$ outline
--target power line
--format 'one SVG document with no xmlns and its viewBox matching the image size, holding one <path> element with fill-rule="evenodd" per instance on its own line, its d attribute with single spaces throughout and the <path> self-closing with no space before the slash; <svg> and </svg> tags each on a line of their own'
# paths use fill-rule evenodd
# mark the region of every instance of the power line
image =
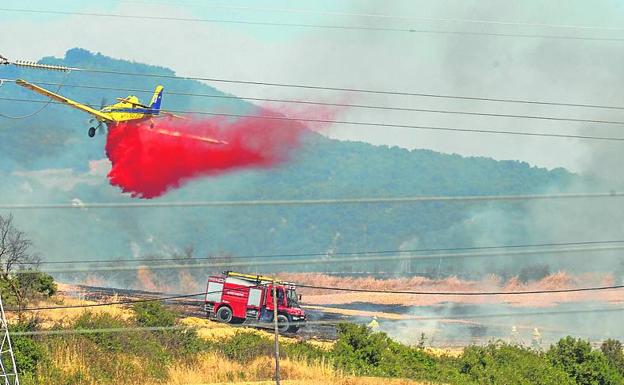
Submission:
<svg viewBox="0 0 624 385">
<path fill-rule="evenodd" d="M 425 97 L 436 98 L 494 102 L 540 105 L 571 107 L 604 109 L 617 110 L 624 110 L 624 106 L 615 106 L 595 104 L 588 104 L 570 103 L 517 99 L 506 99 L 486 97 L 478 97 L 428 93 L 414 93 L 358 89 L 347 89 L 331 87 L 322 87 L 320 86 L 316 89 L 323 90 L 389 94 L 391 95 Z M 214 98 L 233 99 L 286 103 L 293 103 L 358 108 L 416 111 L 415 109 L 369 105 L 338 103 L 331 103 L 282 99 L 244 97 L 225 95 L 216 95 L 200 93 L 195 93 L 175 92 L 167 91 L 168 95 L 190 96 Z M 98 86 L 77 84 L 64 84 L 63 87 L 135 92 L 140 92 L 152 94 L 154 90 L 137 89 L 131 88 Z M 309 87 L 304 85 L 273 83 L 261 83 L 257 85 L 263 85 L 283 87 Z M 52 86 L 60 85 L 62 83 L 35 81 L 35 83 Z M 236 80 L 216 79 L 212 79 L 208 81 L 236 83 Z M 204 80 L 202 79 L 185 77 L 184 80 Z M 15 82 L 15 79 L 0 79 L 7 82 Z M 173 76 L 174 80 L 179 77 Z M 143 74 L 135 74 L 139 76 Z"/>
<path fill-rule="evenodd" d="M 483 24 L 510 26 L 519 26 L 542 27 L 569 29 L 594 30 L 617 31 L 623 31 L 624 28 L 575 25 L 538 23 L 520 22 L 514 22 L 494 20 L 463 19 L 459 18 L 445 18 L 423 17 L 404 16 L 383 14 L 346 12 L 322 11 L 307 9 L 285 8 L 268 8 L 241 6 L 227 6 L 210 4 L 206 7 L 217 9 L 250 10 L 254 11 L 305 14 L 314 14 L 336 16 L 360 17 L 414 21 L 453 22 L 460 23 Z M 205 4 L 200 5 L 170 2 L 155 1 L 123 0 L 117 0 L 118 2 L 184 6 L 190 5 L 195 6 L 205 6 Z"/>
<path fill-rule="evenodd" d="M 23 263 L 27 265 L 76 264 L 81 263 L 128 263 L 178 261 L 210 260 L 249 259 L 286 258 L 315 257 L 313 256 L 352 256 L 365 255 L 388 254 L 397 254 L 427 252 L 454 251 L 505 249 L 544 247 L 567 246 L 593 245 L 606 244 L 619 244 L 624 243 L 624 240 L 591 241 L 529 244 L 501 245 L 464 247 L 415 249 L 393 250 L 360 251 L 352 252 L 324 252 L 302 253 L 280 254 L 245 255 L 231 256 L 220 256 L 216 255 L 205 257 L 194 257 L 186 259 L 176 258 L 145 258 L 102 260 L 76 260 L 54 261 L 45 261 L 29 263 Z"/>
<path fill-rule="evenodd" d="M 324 286 L 320 286 L 296 284 L 297 287 L 317 289 L 346 292 L 359 292 L 385 294 L 418 295 L 466 296 L 493 296 L 516 295 L 554 294 L 565 293 L 612 290 L 623 289 L 624 285 L 619 285 L 563 289 L 541 290 L 511 291 L 456 292 L 446 291 L 412 291 L 390 290 L 359 289 L 355 288 L 343 288 Z M 29 311 L 56 310 L 74 308 L 84 308 L 99 307 L 115 305 L 122 305 L 149 302 L 155 302 L 168 300 L 201 296 L 212 293 L 217 293 L 221 291 L 217 291 L 157 298 L 147 298 L 134 300 L 116 301 L 89 304 L 34 307 L 19 309 L 6 309 L 9 311 Z"/>
<path fill-rule="evenodd" d="M 453 295 L 464 296 L 477 296 L 510 295 L 521 295 L 544 294 L 566 293 L 577 292 L 599 291 L 620 289 L 624 288 L 624 285 L 619 285 L 592 287 L 565 289 L 541 290 L 511 291 L 470 292 L 443 292 L 421 291 L 384 290 L 349 288 L 344 288 L 325 286 L 321 286 L 297 284 L 297 287 L 334 291 L 349 292 L 377 293 L 382 294 L 394 294 L 417 295 L 436 295 L 449 296 Z"/>
<path fill-rule="evenodd" d="M 20 331 L 11 333 L 12 335 L 21 336 L 75 335 L 80 334 L 109 333 L 153 332 L 167 331 L 172 330 L 194 330 L 202 326 L 173 325 L 175 326 L 147 327 L 133 327 L 86 329 L 61 329 Z M 465 319 L 469 320 L 473 319 L 484 318 L 539 316 L 544 316 L 562 314 L 591 313 L 602 313 L 619 312 L 624 310 L 624 308 L 598 308 L 600 309 L 584 310 L 554 311 L 511 313 L 481 314 L 467 314 L 463 317 L 449 316 L 420 317 L 397 320 L 388 320 L 391 322 L 413 321 L 414 322 L 435 320 L 442 321 L 450 321 L 456 319 Z M 290 324 L 296 326 L 314 325 L 317 326 L 336 326 L 343 323 L 354 323 L 353 321 L 319 320 L 317 321 L 310 320 L 303 322 L 291 322 Z M 253 328 L 268 329 L 269 325 L 255 322 L 257 323 L 233 324 L 228 324 L 227 327 L 246 329 Z M 559 333 L 562 331 L 544 329 L 542 333 Z M 483 324 L 481 323 L 472 322 L 476 324 Z"/>
<path fill-rule="evenodd" d="M 624 141 L 624 137 L 609 137 L 586 135 L 561 134 L 526 132 L 498 130 L 471 129 L 452 127 L 425 126 L 417 125 L 396 124 L 386 123 L 337 120 L 325 119 L 299 118 L 276 116 L 263 116 L 243 114 L 223 113 L 199 111 L 191 111 L 169 110 L 169 112 L 201 115 L 259 119 L 279 121 L 304 122 L 326 124 L 333 124 L 350 125 L 374 127 L 397 128 L 440 131 L 489 134 L 515 135 L 522 136 L 545 137 L 568 138 L 594 140 L 615 141 Z M 29 100 L 26 101 L 46 103 L 45 101 Z M 612 123 L 623 124 L 624 122 L 610 122 Z M 559 120 L 556 117 L 549 120 Z"/>
<path fill-rule="evenodd" d="M 581 40 L 588 41 L 600 41 L 623 42 L 624 38 L 578 36 L 564 35 L 530 34 L 501 33 L 491 32 L 462 31 L 408 28 L 363 26 L 330 24 L 292 23 L 257 21 L 222 19 L 196 18 L 190 18 L 163 16 L 131 15 L 104 13 L 28 9 L 0 8 L 1 12 L 8 12 L 38 14 L 47 14 L 72 16 L 95 17 L 146 20 L 188 22 L 199 22 L 225 24 L 232 24 L 261 26 L 307 28 L 336 30 L 371 31 L 385 32 L 416 33 L 442 35 L 504 37 L 510 37 L 540 39 Z"/>
<path fill-rule="evenodd" d="M 34 116 L 38 114 L 51 104 L 57 103 L 51 99 L 47 99 L 49 100 L 42 102 L 45 104 L 40 108 L 33 112 L 26 115 L 16 116 L 0 113 L 0 117 L 13 120 L 17 120 L 26 119 Z M 57 88 L 56 93 L 60 92 L 64 82 L 69 72 L 66 72 L 63 78 L 63 82 L 59 83 Z M 0 88 L 4 83 L 6 79 L 0 79 Z"/>
<path fill-rule="evenodd" d="M 624 197 L 624 192 L 611 191 L 613 192 L 585 193 L 537 194 L 515 195 L 484 195 L 462 196 L 422 196 L 388 197 L 341 198 L 331 199 L 299 199 L 265 200 L 193 201 L 150 201 L 82 203 L 9 203 L 0 204 L 0 209 L 9 210 L 56 209 L 71 209 L 75 210 L 96 209 L 127 208 L 160 208 L 231 207 L 271 206 L 303 206 L 336 205 L 385 204 L 405 204 L 435 202 L 471 202 L 494 201 L 530 201 L 539 200 L 619 198 Z"/>
<path fill-rule="evenodd" d="M 288 261 L 288 266 L 301 265 L 327 264 L 376 262 L 380 261 L 387 262 L 391 261 L 456 259 L 465 258 L 478 258 L 507 257 L 521 255 L 545 255 L 554 254 L 598 252 L 611 252 L 624 249 L 624 245 L 616 245 L 616 246 L 597 247 L 546 249 L 501 251 L 495 252 L 430 254 L 426 255 L 388 255 L 337 257 L 298 259 Z M 185 263 L 159 264 L 147 266 L 143 265 L 125 266 L 118 265 L 112 266 L 93 266 L 76 268 L 48 269 L 42 271 L 49 274 L 96 272 L 112 272 L 133 271 L 145 269 L 150 270 L 164 270 L 210 268 L 214 269 L 219 268 L 251 267 L 268 266 L 285 266 L 284 260 L 270 260 L 242 261 L 221 261 L 206 263 Z M 13 271 L 17 274 L 30 274 L 34 271 L 26 269 Z"/>
<path fill-rule="evenodd" d="M 77 329 L 62 329 L 40 330 L 25 331 L 11 332 L 11 335 L 23 336 L 58 335 L 90 334 L 101 333 L 116 333 L 139 332 L 165 331 L 174 330 L 184 330 L 193 329 L 190 326 L 178 325 L 172 326 L 141 327 L 104 328 L 90 329 L 83 328 Z"/>
<path fill-rule="evenodd" d="M 302 118 L 285 117 L 281 116 L 263 116 L 243 114 L 223 113 L 200 111 L 167 110 L 170 112 L 202 115 L 227 117 L 246 118 L 280 121 L 303 122 L 326 124 L 332 124 L 351 125 L 373 127 L 398 128 L 440 131 L 489 134 L 513 135 L 539 137 L 569 138 L 593 140 L 616 141 L 624 141 L 624 137 L 609 137 L 586 135 L 564 134 L 558 134 L 534 132 L 527 132 L 500 130 L 468 129 L 467 128 L 447 127 L 396 124 L 375 122 L 347 121 L 341 120 Z M 593 121 L 601 123 L 624 124 L 624 122 L 606 121 Z M 48 102 L 36 100 L 21 100 L 17 99 L 14 101 L 25 101 L 43 103 Z M 551 120 L 572 120 L 570 119 L 548 118 Z M 57 101 L 56 104 L 64 104 Z M 4 100 L 9 100 L 9 98 L 4 98 Z"/>
<path fill-rule="evenodd" d="M 624 311 L 624 308 L 620 307 L 616 308 L 606 308 L 584 309 L 557 310 L 547 311 L 514 312 L 489 313 L 477 314 L 455 314 L 444 316 L 433 316 L 417 317 L 413 320 L 419 321 L 447 319 L 467 319 L 490 318 L 524 317 L 529 316 L 552 315 L 575 314 L 579 314 L 611 312 L 619 312 Z"/>
<path fill-rule="evenodd" d="M 415 125 L 397 124 L 374 122 L 349 121 L 341 120 L 303 118 L 296 118 L 276 116 L 260 116 L 241 114 L 206 112 L 196 112 L 196 114 L 202 115 L 217 116 L 260 119 L 280 121 L 286 121 L 305 122 L 327 124 L 331 124 L 352 125 L 374 127 L 397 128 L 440 131 L 476 133 L 501 134 L 506 135 L 532 136 L 543 137 L 570 138 L 595 140 L 618 141 L 624 141 L 623 137 L 608 137 L 584 135 L 563 134 L 537 133 L 501 130 L 468 129 L 464 128 Z"/>
<path fill-rule="evenodd" d="M 148 298 L 132 300 L 116 301 L 104 303 L 85 304 L 79 305 L 70 305 L 48 306 L 39 307 L 21 308 L 15 308 L 7 309 L 7 311 L 29 311 L 52 310 L 64 309 L 79 308 L 86 308 L 107 306 L 114 305 L 123 305 L 140 303 L 164 301 L 173 299 L 177 299 L 188 298 L 206 295 L 208 292 L 202 292 L 202 293 L 179 295 L 165 297 L 155 298 Z"/>
<path fill-rule="evenodd" d="M 366 105 L 335 103 L 303 101 L 255 98 L 239 98 L 235 96 L 222 96 L 182 93 L 172 93 L 167 94 L 177 95 L 210 97 L 247 100 L 250 99 L 262 101 L 268 101 L 289 103 L 354 108 L 397 111 L 408 112 L 418 112 L 442 114 L 459 115 L 493 117 L 528 119 L 554 121 L 574 122 L 623 125 L 624 121 L 619 121 L 598 119 L 569 118 L 538 115 L 508 114 L 503 114 L 479 112 L 432 109 L 413 108 L 403 107 L 391 107 L 370 105 Z M 66 104 L 61 102 L 55 102 L 31 99 L 25 99 L 0 97 L 0 100 L 19 102 Z M 167 110 L 176 113 L 199 114 L 212 114 L 212 112 L 176 110 Z M 129 90 L 132 92 L 151 92 L 146 90 Z M 305 121 L 305 118 L 291 118 L 293 119 Z M 95 106 L 95 103 L 84 103 L 91 106 Z M 110 88 L 108 87 L 93 87 L 96 88 Z M 353 122 L 349 124 L 357 124 Z"/>
<path fill-rule="evenodd" d="M 528 104 L 571 107 L 596 108 L 605 109 L 615 109 L 622 110 L 624 107 L 592 104 L 555 102 L 518 99 L 510 99 L 486 97 L 461 96 L 444 94 L 426 93 L 386 90 L 380 90 L 356 88 L 325 86 L 290 83 L 282 83 L 228 79 L 220 78 L 181 76 L 150 73 L 142 73 L 72 67 L 58 67 L 65 71 L 75 71 L 95 73 L 134 76 L 180 80 L 190 80 L 260 86 L 266 86 L 290 88 L 298 88 L 316 90 L 361 93 L 387 95 L 424 97 L 465 100 Z M 32 65 L 22 62 L 10 62 L 6 63 L 21 66 L 31 67 Z M 39 63 L 35 66 L 41 66 Z"/>
<path fill-rule="evenodd" d="M 308 118 L 298 118 L 278 116 L 260 116 L 244 114 L 205 112 L 191 112 L 192 114 L 227 117 L 260 119 L 279 121 L 305 122 L 323 124 L 333 124 L 363 126 L 372 127 L 397 128 L 423 130 L 438 131 L 472 133 L 509 135 L 522 136 L 542 137 L 565 138 L 612 141 L 623 141 L 624 138 L 620 137 L 568 134 L 558 134 L 538 132 L 527 132 L 503 130 L 493 130 L 451 127 L 430 126 L 373 122 L 352 121 Z"/>
</svg>

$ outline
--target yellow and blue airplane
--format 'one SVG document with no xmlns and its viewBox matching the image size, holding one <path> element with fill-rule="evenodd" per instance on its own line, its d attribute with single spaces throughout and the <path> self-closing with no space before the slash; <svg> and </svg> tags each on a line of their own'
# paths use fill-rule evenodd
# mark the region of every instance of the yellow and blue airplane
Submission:
<svg viewBox="0 0 624 385">
<path fill-rule="evenodd" d="M 104 106 L 98 110 L 55 93 L 21 79 L 17 79 L 15 83 L 49 98 L 55 100 L 92 115 L 93 117 L 90 122 L 98 121 L 97 127 L 90 127 L 88 133 L 89 137 L 95 136 L 96 130 L 102 128 L 105 124 L 109 129 L 113 129 L 118 123 L 133 122 L 149 122 L 149 129 L 158 133 L 171 136 L 188 138 L 216 144 L 228 144 L 226 142 L 206 137 L 188 134 L 184 134 L 177 132 L 155 128 L 155 119 L 164 117 L 185 119 L 183 117 L 161 110 L 162 95 L 164 87 L 160 85 L 157 86 L 149 105 L 145 105 L 141 103 L 138 97 L 131 95 L 125 98 L 117 98 L 118 102 L 112 105 Z"/>
</svg>

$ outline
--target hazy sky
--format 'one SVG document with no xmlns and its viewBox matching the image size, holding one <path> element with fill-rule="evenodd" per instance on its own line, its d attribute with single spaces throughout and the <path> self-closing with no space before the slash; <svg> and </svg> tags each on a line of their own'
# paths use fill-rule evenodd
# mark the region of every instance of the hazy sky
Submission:
<svg viewBox="0 0 624 385">
<path fill-rule="evenodd" d="M 494 33 L 621 38 L 623 41 L 609 41 L 485 36 L 243 25 L 228 23 L 163 21 L 67 15 L 46 15 L 0 11 L 0 54 L 16 59 L 36 59 L 47 55 L 62 56 L 68 48 L 81 47 L 115 57 L 170 67 L 180 75 L 458 95 L 616 105 L 624 106 L 624 1 L 574 1 L 426 0 L 388 1 L 376 0 L 296 1 L 148 1 L 4 0 L 1 7 L 191 18 L 404 28 L 421 30 L 490 32 Z M 524 160 L 536 165 L 585 171 L 602 152 L 600 144 L 580 140 L 428 131 L 335 125 L 325 131 L 332 137 L 469 155 Z M 269 87 L 215 84 L 219 88 L 241 96 L 272 97 L 450 110 L 624 120 L 624 112 L 590 109 L 515 105 L 486 102 L 462 102 L 440 99 L 367 95 Z M 521 119 L 472 117 L 428 113 L 351 109 L 334 112 L 337 119 L 360 121 L 483 129 L 603 135 L 616 135 L 624 127 Z M 284 111 L 293 115 L 315 117 L 315 111 L 288 108 Z M 448 19 L 432 21 L 426 18 Z"/>
</svg>

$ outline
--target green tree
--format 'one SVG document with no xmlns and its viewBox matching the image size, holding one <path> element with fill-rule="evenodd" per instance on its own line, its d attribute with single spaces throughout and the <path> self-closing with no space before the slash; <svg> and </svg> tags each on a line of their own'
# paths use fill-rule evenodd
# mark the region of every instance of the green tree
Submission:
<svg viewBox="0 0 624 385">
<path fill-rule="evenodd" d="M 607 358 L 601 351 L 592 350 L 590 342 L 568 336 L 560 340 L 548 350 L 547 357 L 554 366 L 563 369 L 569 376 L 575 380 L 578 385 L 609 385 L 622 384 L 624 380 L 614 367 L 609 365 Z"/>
<path fill-rule="evenodd" d="M 601 345 L 601 349 L 602 353 L 606 356 L 607 360 L 611 366 L 617 370 L 621 375 L 624 375 L 624 356 L 622 343 L 618 340 L 614 339 L 606 339 Z"/>
<path fill-rule="evenodd" d="M 540 354 L 519 346 L 507 344 L 502 343 L 491 343 L 485 346 L 473 346 L 466 348 L 459 362 L 459 369 L 460 373 L 476 383 L 496 385 L 501 384 L 536 385 L 575 385 L 574 381 L 568 376 L 564 370 L 552 366 L 549 361 Z"/>
</svg>

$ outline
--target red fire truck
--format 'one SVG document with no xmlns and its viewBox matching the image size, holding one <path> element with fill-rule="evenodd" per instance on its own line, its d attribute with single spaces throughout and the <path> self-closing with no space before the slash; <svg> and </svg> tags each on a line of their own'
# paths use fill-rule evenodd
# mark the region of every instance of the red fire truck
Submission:
<svg viewBox="0 0 624 385">
<path fill-rule="evenodd" d="M 287 282 L 279 281 L 271 277 L 238 273 L 227 271 L 219 276 L 209 276 L 204 308 L 209 318 L 226 323 L 244 323 L 257 324 L 273 322 L 274 309 L 273 288 L 274 284 L 277 293 L 278 313 L 278 328 L 280 332 L 294 333 L 305 323 L 306 317 L 299 304 L 300 296 L 297 295 L 295 285 Z"/>
</svg>

